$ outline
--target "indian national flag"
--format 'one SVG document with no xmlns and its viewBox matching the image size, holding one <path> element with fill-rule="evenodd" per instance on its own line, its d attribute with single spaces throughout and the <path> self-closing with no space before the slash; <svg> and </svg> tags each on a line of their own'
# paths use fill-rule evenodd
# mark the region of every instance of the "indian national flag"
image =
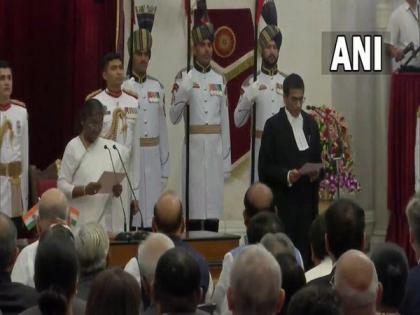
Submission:
<svg viewBox="0 0 420 315">
<path fill-rule="evenodd" d="M 33 229 L 35 227 L 37 218 L 38 216 L 38 203 L 37 203 L 25 214 L 22 217 L 22 219 L 28 231 Z"/>
<path fill-rule="evenodd" d="M 72 226 L 76 226 L 79 218 L 80 211 L 78 209 L 74 208 L 70 208 L 70 225 Z"/>
</svg>

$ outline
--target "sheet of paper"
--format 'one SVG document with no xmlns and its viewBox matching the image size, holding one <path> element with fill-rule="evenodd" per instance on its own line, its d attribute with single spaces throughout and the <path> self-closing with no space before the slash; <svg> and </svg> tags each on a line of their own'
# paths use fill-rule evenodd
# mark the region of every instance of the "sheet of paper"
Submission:
<svg viewBox="0 0 420 315">
<path fill-rule="evenodd" d="M 320 170 L 323 166 L 323 164 L 321 163 L 306 163 L 299 169 L 299 173 L 302 175 L 306 175 Z"/>
<path fill-rule="evenodd" d="M 98 180 L 98 182 L 101 186 L 100 191 L 99 189 L 98 193 L 112 193 L 112 187 L 117 184 L 121 184 L 122 180 L 126 177 L 124 173 L 116 173 L 109 171 L 104 171 L 101 176 Z"/>
</svg>

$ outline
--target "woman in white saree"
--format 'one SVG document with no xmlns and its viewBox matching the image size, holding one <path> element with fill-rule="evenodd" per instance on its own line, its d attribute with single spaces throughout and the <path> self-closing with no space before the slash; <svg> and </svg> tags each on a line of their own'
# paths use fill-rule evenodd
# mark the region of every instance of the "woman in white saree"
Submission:
<svg viewBox="0 0 420 315">
<path fill-rule="evenodd" d="M 84 224 L 90 222 L 97 222 L 104 226 L 104 228 L 110 232 L 122 231 L 123 221 L 123 217 L 120 202 L 117 197 L 121 196 L 122 188 L 120 184 L 113 185 L 113 194 L 105 193 L 99 193 L 101 185 L 97 182 L 104 171 L 113 171 L 113 167 L 110 159 L 109 152 L 105 149 L 105 145 L 110 149 L 116 172 L 122 172 L 122 167 L 117 152 L 113 148 L 114 144 L 118 147 L 124 160 L 127 160 L 127 150 L 113 141 L 99 137 L 102 128 L 104 112 L 103 106 L 97 99 L 91 99 L 85 102 L 81 111 L 81 122 L 82 130 L 79 136 L 72 139 L 65 148 L 58 180 L 58 188 L 65 193 L 69 201 L 70 206 L 80 210 L 78 225 Z M 112 210 L 112 222 L 105 222 L 105 213 Z"/>
</svg>

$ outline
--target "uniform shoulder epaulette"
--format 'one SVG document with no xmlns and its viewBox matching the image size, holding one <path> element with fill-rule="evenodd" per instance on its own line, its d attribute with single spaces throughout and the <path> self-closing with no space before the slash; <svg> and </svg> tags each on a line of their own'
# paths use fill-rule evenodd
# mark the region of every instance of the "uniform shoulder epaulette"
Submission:
<svg viewBox="0 0 420 315">
<path fill-rule="evenodd" d="M 289 76 L 285 73 L 281 71 L 278 71 L 278 73 L 284 77 L 285 77 Z"/>
<path fill-rule="evenodd" d="M 86 101 L 94 97 L 99 94 L 102 90 L 101 89 L 97 89 L 99 90 L 96 90 L 92 92 L 85 97 L 85 101 Z"/>
<path fill-rule="evenodd" d="M 175 80 L 179 80 L 182 79 L 182 73 L 187 71 L 187 68 L 185 67 L 182 69 L 176 74 L 175 79 Z"/>
<path fill-rule="evenodd" d="M 138 99 L 138 94 L 130 90 L 123 88 L 122 91 L 131 96 L 135 98 L 136 99 Z"/>
<path fill-rule="evenodd" d="M 163 88 L 164 90 L 164 87 L 162 83 L 156 78 L 152 76 L 148 75 L 147 74 L 147 78 L 151 80 L 157 81 L 159 84 L 162 90 Z"/>
<path fill-rule="evenodd" d="M 26 104 L 23 102 L 15 99 L 11 99 L 10 102 L 11 104 L 16 105 L 21 107 L 26 108 Z"/>
</svg>

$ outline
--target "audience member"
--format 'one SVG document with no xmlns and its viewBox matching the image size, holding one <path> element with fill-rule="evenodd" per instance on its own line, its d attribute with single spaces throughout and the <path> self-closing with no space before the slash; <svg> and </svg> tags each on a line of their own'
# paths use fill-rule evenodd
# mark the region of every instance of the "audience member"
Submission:
<svg viewBox="0 0 420 315">
<path fill-rule="evenodd" d="M 70 229 L 64 225 L 54 225 L 45 234 L 38 247 L 35 260 L 35 273 L 34 278 L 35 286 L 40 295 L 37 306 L 30 308 L 21 314 L 28 315 L 81 315 L 85 313 L 85 302 L 75 297 L 77 287 L 78 269 L 78 265 L 77 256 L 72 235 Z"/>
<path fill-rule="evenodd" d="M 374 264 L 365 254 L 357 250 L 349 250 L 341 255 L 336 264 L 336 269 L 333 282 L 334 287 L 341 299 L 343 304 L 344 315 L 376 315 L 376 304 L 382 293 L 382 287 L 378 281 L 378 279 Z"/>
<path fill-rule="evenodd" d="M 87 300 L 92 283 L 97 275 L 107 267 L 107 262 L 109 247 L 109 238 L 107 233 L 103 227 L 98 223 L 92 223 L 94 222 L 82 225 L 75 239 L 75 243 L 80 269 L 79 285 L 77 295 L 80 299 Z"/>
<path fill-rule="evenodd" d="M 298 264 L 295 258 L 292 254 L 288 253 L 278 253 L 274 256 L 277 261 L 281 269 L 282 273 L 282 288 L 285 292 L 285 298 L 282 314 L 286 314 L 287 308 L 291 298 L 295 293 L 306 285 L 306 281 L 303 269 Z"/>
<path fill-rule="evenodd" d="M 267 211 L 276 213 L 276 208 L 274 202 L 273 194 L 270 188 L 266 185 L 262 183 L 258 182 L 252 185 L 248 188 L 246 192 L 243 200 L 244 208 L 243 214 L 244 224 L 247 229 L 250 219 L 256 214 L 261 211 Z M 239 245 L 248 245 L 248 240 L 245 234 L 240 240 Z"/>
<path fill-rule="evenodd" d="M 204 294 L 207 298 L 209 300 L 213 292 L 213 285 L 209 269 L 208 264 L 201 254 L 199 253 L 187 243 L 180 239 L 185 231 L 185 221 L 183 215 L 183 209 L 181 200 L 172 192 L 166 192 L 161 195 L 154 208 L 154 215 L 152 225 L 153 231 L 163 233 L 170 237 L 173 241 L 176 247 L 181 247 L 191 254 L 198 264 L 200 269 L 200 285 L 203 290 Z"/>
<path fill-rule="evenodd" d="M 419 288 L 420 280 L 420 267 L 419 263 L 409 271 L 408 276 L 406 290 L 406 296 L 404 300 L 403 305 L 401 309 L 401 313 L 405 315 L 411 315 L 418 314 L 420 309 L 420 292 Z M 418 193 L 412 198 L 407 206 L 406 211 L 407 220 L 408 220 L 410 240 L 411 245 L 415 253 L 417 261 L 420 262 L 420 194 Z"/>
<path fill-rule="evenodd" d="M 342 313 L 340 299 L 335 291 L 331 288 L 327 286 L 322 286 L 310 285 L 303 288 L 294 294 L 289 303 L 287 315 L 341 315 Z"/>
<path fill-rule="evenodd" d="M 59 190 L 55 188 L 51 188 L 43 193 L 38 204 L 38 213 L 37 224 L 36 224 L 39 237 L 41 238 L 52 224 L 61 223 L 65 223 L 68 219 L 68 203 L 64 194 Z M 34 265 L 35 257 L 39 243 L 38 239 L 24 248 L 18 256 L 11 275 L 13 281 L 18 282 L 35 288 L 33 277 L 34 279 Z"/>
<path fill-rule="evenodd" d="M 200 287 L 200 274 L 199 267 L 195 259 L 185 250 L 181 248 L 174 248 L 165 252 L 159 260 L 156 269 L 153 294 L 157 309 L 157 314 L 207 314 L 196 308 L 202 298 L 203 291 Z"/>
<path fill-rule="evenodd" d="M 15 226 L 9 217 L 0 212 L 0 309 L 5 314 L 18 314 L 29 307 L 37 304 L 38 296 L 36 290 L 20 283 L 12 282 L 10 275 L 11 270 L 18 253 L 18 249 L 16 244 L 17 240 L 17 231 Z"/>
<path fill-rule="evenodd" d="M 212 300 L 216 305 L 216 312 L 219 314 L 224 314 L 228 315 L 231 314 L 228 308 L 226 294 L 230 284 L 230 280 L 231 270 L 234 260 L 248 245 L 244 245 L 236 248 L 225 254 L 223 261 L 221 274 L 220 275 L 219 280 L 215 288 Z M 265 235 L 269 233 L 275 233 L 284 232 L 284 227 L 278 216 L 274 213 L 266 211 L 261 211 L 261 212 L 253 216 L 249 222 L 247 229 L 247 236 L 250 245 L 259 243 L 262 238 Z"/>
<path fill-rule="evenodd" d="M 246 315 L 250 314 L 267 315 L 275 314 L 280 312 L 282 308 L 285 294 L 282 288 L 282 271 L 275 259 L 266 249 L 259 245 L 251 245 L 238 255 L 234 262 L 231 273 L 230 286 L 227 293 L 228 305 L 233 315 Z"/>
<path fill-rule="evenodd" d="M 402 304 L 405 295 L 408 272 L 408 264 L 406 256 L 402 249 L 398 246 L 392 243 L 386 243 L 377 245 L 370 255 L 370 257 L 374 264 L 377 272 L 379 282 L 382 284 L 383 291 L 381 300 L 378 301 L 377 308 L 377 312 L 381 314 L 399 314 L 398 312 Z"/>
<path fill-rule="evenodd" d="M 287 252 L 294 256 L 297 262 L 297 263 L 304 269 L 303 260 L 299 251 L 294 245 L 288 236 L 284 233 L 267 233 L 262 238 L 260 242 L 270 253 L 274 256 L 279 253 L 283 253 Z"/>
<path fill-rule="evenodd" d="M 363 209 L 358 204 L 351 200 L 347 199 L 339 199 L 332 204 L 327 210 L 325 214 L 326 232 L 325 239 L 327 252 L 332 259 L 334 264 L 338 260 L 343 253 L 350 249 L 354 249 L 363 251 L 365 246 L 365 214 Z M 334 273 L 334 268 L 331 273 L 326 276 L 320 277 L 311 281 L 312 284 L 318 284 L 329 285 Z"/>
<path fill-rule="evenodd" d="M 312 223 L 309 232 L 310 245 L 311 253 L 311 259 L 314 265 L 314 267 L 305 273 L 306 281 L 308 282 L 315 279 L 329 275 L 331 272 L 333 267 L 331 258 L 329 256 L 326 251 L 325 238 L 326 229 L 325 224 L 325 219 L 323 215 L 319 215 Z"/>
<path fill-rule="evenodd" d="M 116 268 L 114 269 L 108 269 L 100 273 L 95 279 L 92 284 L 87 303 L 85 315 L 136 315 L 140 314 L 141 298 L 141 291 L 138 283 L 133 276 L 120 269 Z"/>
</svg>

